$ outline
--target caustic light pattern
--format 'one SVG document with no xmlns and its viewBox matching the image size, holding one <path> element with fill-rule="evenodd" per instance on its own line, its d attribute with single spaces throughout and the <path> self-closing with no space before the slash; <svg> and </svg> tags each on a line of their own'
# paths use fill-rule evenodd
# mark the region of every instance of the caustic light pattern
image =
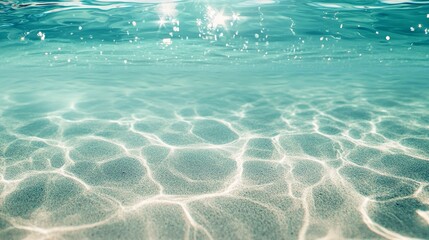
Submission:
<svg viewBox="0 0 429 240">
<path fill-rule="evenodd" d="M 86 82 L 74 83 L 66 90 L 58 90 L 58 81 L 45 81 L 35 89 L 11 88 L 16 91 L 1 91 L 0 152 L 2 160 L 1 199 L 1 237 L 5 239 L 35 238 L 88 238 L 93 239 L 116 238 L 131 239 L 146 238 L 225 239 L 276 239 L 332 237 L 337 238 L 394 238 L 409 237 L 424 238 L 428 236 L 429 158 L 428 97 L 415 88 L 403 86 L 388 91 L 377 88 L 366 88 L 353 81 L 348 84 L 306 84 L 272 80 L 265 86 L 248 81 L 246 86 L 235 83 L 203 83 L 195 87 L 193 81 L 178 81 L 155 87 L 153 83 L 135 82 L 127 86 L 117 83 L 102 87 Z M 414 97 L 398 94 L 405 89 Z M 52 102 L 46 96 L 61 100 Z"/>
</svg>

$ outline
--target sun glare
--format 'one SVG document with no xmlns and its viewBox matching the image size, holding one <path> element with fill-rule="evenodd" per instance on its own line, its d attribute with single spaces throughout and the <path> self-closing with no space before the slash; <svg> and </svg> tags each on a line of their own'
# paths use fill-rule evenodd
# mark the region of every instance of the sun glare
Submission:
<svg viewBox="0 0 429 240">
<path fill-rule="evenodd" d="M 176 8 L 176 3 L 160 3 L 157 8 L 158 15 L 164 17 L 168 17 L 173 18 L 177 16 L 178 12 Z"/>
<path fill-rule="evenodd" d="M 207 17 L 209 21 L 208 24 L 208 28 L 211 29 L 215 29 L 221 27 L 226 28 L 226 22 L 229 18 L 229 17 L 224 15 L 224 11 L 222 10 L 216 10 L 209 6 L 207 9 Z"/>
</svg>

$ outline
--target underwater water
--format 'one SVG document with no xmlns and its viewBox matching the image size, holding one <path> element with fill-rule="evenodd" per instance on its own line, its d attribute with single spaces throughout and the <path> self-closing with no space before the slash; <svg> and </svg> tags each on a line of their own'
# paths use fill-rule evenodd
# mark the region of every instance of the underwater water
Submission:
<svg viewBox="0 0 429 240">
<path fill-rule="evenodd" d="M 429 239 L 429 7 L 428 1 L 410 0 L 319 0 L 157 1 L 153 0 L 41 1 L 2 0 L 0 4 L 0 239 L 425 239 Z"/>
</svg>

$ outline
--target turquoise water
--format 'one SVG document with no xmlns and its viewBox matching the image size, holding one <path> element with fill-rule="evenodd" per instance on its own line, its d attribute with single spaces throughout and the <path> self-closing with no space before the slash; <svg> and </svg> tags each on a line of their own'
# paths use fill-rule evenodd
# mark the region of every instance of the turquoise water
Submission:
<svg viewBox="0 0 429 240">
<path fill-rule="evenodd" d="M 429 239 L 429 2 L 414 0 L 314 1 L 272 0 L 200 1 L 107 0 L 91 1 L 3 1 L 0 7 L 0 239 L 413 239 Z"/>
</svg>

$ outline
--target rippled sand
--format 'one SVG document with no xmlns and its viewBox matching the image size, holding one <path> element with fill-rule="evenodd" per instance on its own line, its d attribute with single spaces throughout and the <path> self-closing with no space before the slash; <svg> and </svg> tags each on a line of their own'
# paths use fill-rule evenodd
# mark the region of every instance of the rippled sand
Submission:
<svg viewBox="0 0 429 240">
<path fill-rule="evenodd" d="M 242 80 L 236 82 L 233 73 L 227 77 L 214 73 L 207 73 L 208 82 L 196 76 L 190 79 L 161 77 L 148 79 L 127 73 L 127 79 L 105 78 L 106 84 L 90 80 L 90 75 L 76 75 L 72 81 L 43 77 L 29 85 L 27 80 L 10 81 L 0 91 L 0 158 L 1 162 L 0 239 L 138 239 L 145 238 L 168 239 L 262 239 L 417 238 L 427 238 L 429 234 L 429 109 L 429 97 L 424 90 L 427 86 L 380 79 L 354 79 L 350 76 L 330 76 L 329 80 L 305 78 L 279 78 L 265 79 L 257 74 L 238 72 Z"/>
</svg>

